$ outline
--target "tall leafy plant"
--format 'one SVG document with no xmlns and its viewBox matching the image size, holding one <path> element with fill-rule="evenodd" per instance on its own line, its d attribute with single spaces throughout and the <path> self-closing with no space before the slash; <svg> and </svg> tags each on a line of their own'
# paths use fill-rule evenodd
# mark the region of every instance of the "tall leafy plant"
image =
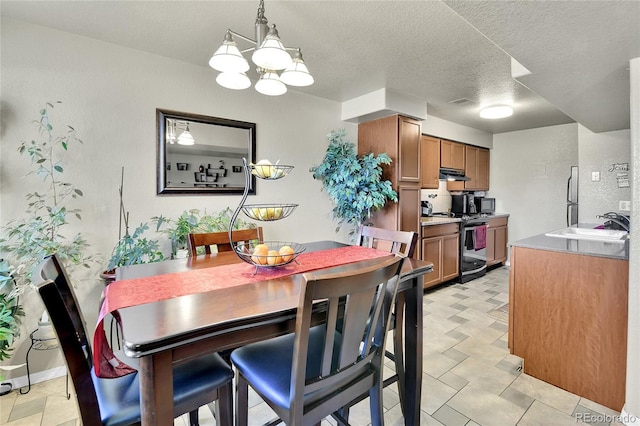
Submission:
<svg viewBox="0 0 640 426">
<path fill-rule="evenodd" d="M 24 217 L 9 221 L 3 228 L 3 236 L 0 240 L 0 249 L 2 256 L 8 261 L 15 284 L 10 296 L 19 295 L 31 282 L 32 272 L 47 255 L 57 253 L 65 263 L 73 265 L 82 265 L 88 268 L 91 257 L 84 253 L 88 244 L 80 233 L 70 237 L 65 231 L 71 220 L 81 220 L 81 211 L 76 208 L 69 208 L 69 202 L 83 196 L 83 192 L 72 183 L 64 179 L 65 165 L 63 158 L 70 148 L 82 143 L 73 127 L 67 126 L 62 135 L 54 135 L 54 127 L 50 119 L 50 111 L 55 106 L 49 102 L 40 111 L 39 119 L 33 121 L 40 133 L 40 139 L 21 143 L 18 150 L 21 155 L 26 155 L 30 158 L 31 168 L 27 175 L 36 175 L 42 178 L 42 185 L 25 195 L 26 205 Z"/>
<path fill-rule="evenodd" d="M 370 217 L 373 212 L 384 207 L 388 201 L 397 202 L 397 194 L 393 189 L 389 180 L 382 180 L 382 165 L 389 165 L 391 161 L 390 157 L 384 153 L 377 156 L 371 153 L 358 157 L 355 145 L 346 139 L 346 131 L 342 129 L 337 131 L 333 131 L 327 135 L 329 143 L 325 156 L 321 164 L 310 169 L 314 178 L 321 181 L 325 190 L 335 205 L 332 211 L 334 219 L 338 221 L 337 233 L 343 225 L 349 226 L 351 235 Z"/>
</svg>

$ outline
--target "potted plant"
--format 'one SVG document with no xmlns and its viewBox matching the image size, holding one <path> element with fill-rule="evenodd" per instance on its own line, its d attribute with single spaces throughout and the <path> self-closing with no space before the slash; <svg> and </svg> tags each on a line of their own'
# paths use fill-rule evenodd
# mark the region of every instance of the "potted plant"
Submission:
<svg viewBox="0 0 640 426">
<path fill-rule="evenodd" d="M 159 261 L 164 260 L 164 256 L 159 247 L 158 240 L 148 239 L 144 235 L 149 228 L 148 223 L 141 223 L 134 231 L 132 235 L 129 231 L 129 213 L 124 206 L 123 196 L 124 166 L 121 175 L 121 184 L 119 188 L 119 194 L 120 202 L 119 206 L 120 214 L 119 233 L 118 240 L 112 251 L 106 270 L 101 273 L 101 277 L 108 282 L 115 280 L 115 269 L 118 267 Z M 124 228 L 124 236 L 121 234 Z"/>
<path fill-rule="evenodd" d="M 374 211 L 381 209 L 389 201 L 398 201 L 396 192 L 392 189 L 391 182 L 387 180 L 382 181 L 382 165 L 387 165 L 391 163 L 390 157 L 385 153 L 375 156 L 371 153 L 358 157 L 355 145 L 346 139 L 346 131 L 342 129 L 328 134 L 329 145 L 321 164 L 310 169 L 314 178 L 321 181 L 325 190 L 335 205 L 332 211 L 334 219 L 338 220 L 337 233 L 344 224 L 351 227 L 350 234 L 354 234 L 360 225 L 364 223 Z"/>
<path fill-rule="evenodd" d="M 182 257 L 186 256 L 187 242 L 187 237 L 189 233 L 198 233 L 219 232 L 228 231 L 230 224 L 233 211 L 228 207 L 218 212 L 211 214 L 207 214 L 206 210 L 202 215 L 198 209 L 193 209 L 183 212 L 179 218 L 175 220 L 162 216 L 153 217 L 152 220 L 156 225 L 156 231 L 165 235 L 170 239 L 172 247 L 172 256 L 177 257 Z M 257 224 L 239 219 L 234 224 L 234 229 L 240 229 L 255 228 Z"/>
<path fill-rule="evenodd" d="M 4 260 L 0 260 L 0 361 L 10 358 L 14 341 L 19 337 L 21 320 L 24 315 L 24 311 L 19 302 L 19 296 L 15 295 L 15 290 L 13 278 L 9 263 Z M 0 386 L 0 395 L 7 393 L 12 389 L 11 383 L 1 383 Z M 4 379 L 1 374 L 0 376 L 0 382 Z"/>
<path fill-rule="evenodd" d="M 32 273 L 46 256 L 55 253 L 70 267 L 69 271 L 73 274 L 74 266 L 83 266 L 88 268 L 92 257 L 85 254 L 85 250 L 89 243 L 79 233 L 70 238 L 66 230 L 71 220 L 81 220 L 80 209 L 71 208 L 72 201 L 83 196 L 82 191 L 70 182 L 63 180 L 66 165 L 63 160 L 65 154 L 71 147 L 82 143 L 73 127 L 67 126 L 66 133 L 59 136 L 54 135 L 49 112 L 55 106 L 51 103 L 47 103 L 41 111 L 39 119 L 34 121 L 39 130 L 40 139 L 21 143 L 18 149 L 20 154 L 26 154 L 30 157 L 32 169 L 26 174 L 40 176 L 44 185 L 40 187 L 35 187 L 33 192 L 26 194 L 27 204 L 24 217 L 10 221 L 2 227 L 2 238 L 0 238 L 0 251 L 5 261 L 4 271 L 10 270 L 11 281 L 14 287 L 10 296 L 4 298 L 6 302 L 17 304 L 17 296 L 21 295 L 32 283 Z M 8 282 L 6 271 L 2 282 Z M 17 308 L 11 308 L 15 314 Z"/>
</svg>

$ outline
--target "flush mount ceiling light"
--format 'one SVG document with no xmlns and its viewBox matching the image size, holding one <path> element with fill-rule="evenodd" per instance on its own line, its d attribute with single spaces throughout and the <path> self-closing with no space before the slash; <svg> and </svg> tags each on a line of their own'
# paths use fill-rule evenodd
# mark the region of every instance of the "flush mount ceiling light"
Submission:
<svg viewBox="0 0 640 426">
<path fill-rule="evenodd" d="M 250 87 L 251 83 L 245 72 L 250 69 L 249 62 L 244 58 L 243 53 L 253 51 L 252 60 L 260 77 L 254 88 L 259 92 L 266 95 L 277 96 L 286 93 L 287 89 L 286 85 L 295 86 L 309 86 L 315 82 L 306 66 L 299 48 L 290 48 L 284 47 L 280 39 L 275 24 L 269 28 L 267 19 L 264 15 L 264 0 L 260 0 L 255 25 L 255 40 L 228 29 L 226 33 L 222 44 L 214 53 L 209 62 L 210 66 L 221 73 L 216 78 L 217 83 L 225 88 L 240 90 Z M 233 36 L 237 37 L 253 44 L 253 46 L 242 51 L 239 50 Z M 293 58 L 287 51 L 295 51 Z M 282 72 L 278 76 L 278 71 Z"/>
<path fill-rule="evenodd" d="M 484 108 L 480 111 L 480 117 L 487 119 L 496 119 L 510 117 L 513 113 L 513 107 L 506 105 L 495 105 L 497 106 L 492 106 Z"/>
</svg>

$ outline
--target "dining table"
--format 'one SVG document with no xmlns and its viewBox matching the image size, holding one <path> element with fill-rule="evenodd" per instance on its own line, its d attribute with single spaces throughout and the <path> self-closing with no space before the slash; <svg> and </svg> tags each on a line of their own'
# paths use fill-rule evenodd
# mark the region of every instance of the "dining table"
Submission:
<svg viewBox="0 0 640 426">
<path fill-rule="evenodd" d="M 247 344 L 294 332 L 298 301 L 302 280 L 300 273 L 273 278 L 260 276 L 262 268 L 256 268 L 254 279 L 250 283 L 163 299 L 117 309 L 117 313 L 124 353 L 130 357 L 138 358 L 142 421 L 143 425 L 173 425 L 173 402 L 172 373 L 174 364 L 203 354 L 231 350 Z M 430 262 L 409 258 L 404 262 L 398 284 L 398 292 L 394 309 L 397 342 L 402 342 L 401 346 L 395 348 L 396 371 L 400 378 L 399 392 L 405 424 L 413 426 L 420 424 L 423 336 L 423 275 L 434 270 Z M 224 266 L 244 262 L 232 251 L 228 251 L 158 262 L 121 267 L 116 270 L 116 282 L 144 278 L 151 281 L 186 271 L 206 270 L 214 274 Z M 316 241 L 303 244 L 306 254 L 348 246 L 337 241 Z M 335 266 L 336 270 L 350 270 L 354 263 Z M 375 262 L 375 258 L 358 262 Z"/>
</svg>

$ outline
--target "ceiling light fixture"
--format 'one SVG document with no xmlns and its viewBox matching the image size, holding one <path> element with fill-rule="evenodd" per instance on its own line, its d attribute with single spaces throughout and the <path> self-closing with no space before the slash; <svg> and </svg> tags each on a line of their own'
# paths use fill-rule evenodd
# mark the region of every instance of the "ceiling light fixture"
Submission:
<svg viewBox="0 0 640 426">
<path fill-rule="evenodd" d="M 304 62 L 300 49 L 284 47 L 280 39 L 275 24 L 269 28 L 267 19 L 264 15 L 264 0 L 260 0 L 255 25 L 255 40 L 228 29 L 226 33 L 222 44 L 214 53 L 209 62 L 210 67 L 220 72 L 216 79 L 217 84 L 229 89 L 240 90 L 248 88 L 251 83 L 245 72 L 250 69 L 249 63 L 242 54 L 250 51 L 254 51 L 251 58 L 260 77 L 255 86 L 256 91 L 266 95 L 277 96 L 286 93 L 287 85 L 294 86 L 308 86 L 314 83 L 314 79 L 309 72 Z M 233 36 L 238 37 L 255 45 L 242 51 L 239 50 Z M 287 51 L 295 51 L 293 58 Z M 282 71 L 279 76 L 277 71 Z"/>
<path fill-rule="evenodd" d="M 497 106 L 492 106 L 484 108 L 480 111 L 480 117 L 487 119 L 496 119 L 510 117 L 513 113 L 513 107 L 506 105 L 495 105 Z"/>
</svg>

